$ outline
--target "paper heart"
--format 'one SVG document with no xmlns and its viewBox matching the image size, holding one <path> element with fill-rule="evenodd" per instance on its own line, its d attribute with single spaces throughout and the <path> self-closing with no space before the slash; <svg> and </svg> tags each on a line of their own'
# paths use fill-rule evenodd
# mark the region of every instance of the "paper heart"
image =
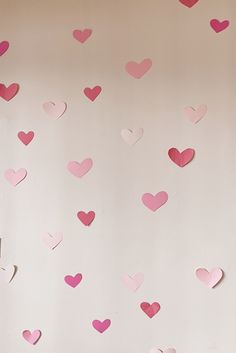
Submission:
<svg viewBox="0 0 236 353">
<path fill-rule="evenodd" d="M 94 211 L 90 211 L 87 213 L 83 211 L 79 211 L 77 214 L 77 216 L 82 223 L 86 226 L 89 226 L 93 221 L 95 217 L 95 213 Z"/>
<path fill-rule="evenodd" d="M 170 348 L 163 350 L 156 348 L 152 348 L 150 351 L 150 353 L 176 353 L 176 350 L 174 348 Z"/>
<path fill-rule="evenodd" d="M 217 33 L 218 33 L 224 30 L 228 27 L 230 23 L 229 20 L 220 21 L 217 19 L 212 19 L 210 22 L 210 24 L 213 30 Z"/>
<path fill-rule="evenodd" d="M 128 275 L 123 276 L 123 281 L 126 286 L 126 287 L 135 292 L 135 291 L 139 289 L 142 284 L 144 280 L 144 275 L 142 273 L 138 273 L 132 276 Z"/>
<path fill-rule="evenodd" d="M 78 273 L 74 276 L 70 275 L 66 275 L 64 278 L 64 281 L 70 286 L 74 288 L 77 287 L 80 282 L 81 282 L 82 278 L 82 274 Z"/>
<path fill-rule="evenodd" d="M 19 90 L 20 85 L 16 83 L 12 83 L 11 85 L 7 87 L 3 84 L 0 84 L 0 97 L 7 101 L 11 100 L 17 93 Z"/>
<path fill-rule="evenodd" d="M 143 204 L 148 208 L 154 212 L 155 211 L 158 209 L 168 201 L 168 195 L 165 191 L 161 191 L 155 195 L 148 193 L 143 194 L 142 199 Z"/>
<path fill-rule="evenodd" d="M 33 131 L 29 131 L 28 133 L 23 132 L 25 131 L 21 131 L 17 133 L 19 134 L 17 135 L 19 139 L 23 144 L 27 146 L 33 139 L 34 137 L 34 133 Z"/>
<path fill-rule="evenodd" d="M 83 43 L 91 36 L 92 32 L 92 30 L 91 29 L 87 29 L 81 30 L 77 29 L 73 31 L 73 37 L 80 42 Z"/>
<path fill-rule="evenodd" d="M 126 143 L 130 145 L 134 145 L 138 140 L 142 138 L 143 134 L 143 128 L 135 128 L 131 129 L 124 129 L 121 131 L 121 135 L 123 139 Z"/>
<path fill-rule="evenodd" d="M 102 88 L 100 86 L 96 86 L 92 88 L 87 87 L 84 89 L 84 93 L 86 96 L 87 97 L 92 101 L 94 101 L 101 92 Z"/>
<path fill-rule="evenodd" d="M 169 148 L 168 154 L 171 160 L 180 167 L 183 167 L 189 163 L 194 157 L 195 153 L 194 149 L 189 148 L 184 150 L 185 151 L 180 152 L 175 148 L 171 148 L 170 150 Z"/>
<path fill-rule="evenodd" d="M 154 317 L 159 311 L 160 309 L 161 308 L 159 303 L 155 302 L 151 304 L 150 304 L 146 302 L 142 302 L 140 305 L 141 308 L 146 315 L 150 318 Z"/>
<path fill-rule="evenodd" d="M 44 243 L 52 250 L 56 248 L 61 242 L 63 239 L 63 234 L 61 233 L 56 233 L 52 235 L 48 233 L 45 233 L 43 237 Z"/>
<path fill-rule="evenodd" d="M 196 270 L 196 274 L 197 278 L 205 284 L 210 288 L 212 288 L 216 286 L 221 280 L 223 276 L 223 271 L 219 268 L 214 268 L 209 272 L 204 268 L 200 268 Z"/>
<path fill-rule="evenodd" d="M 27 330 L 26 330 L 22 332 L 22 335 L 24 339 L 28 342 L 33 345 L 37 343 L 41 336 L 41 332 L 40 330 L 36 330 L 31 333 L 31 331 Z"/>
<path fill-rule="evenodd" d="M 22 168 L 17 171 L 13 170 L 14 169 L 9 169 L 5 171 L 4 175 L 6 179 L 11 185 L 15 186 L 25 179 L 27 175 L 27 173 L 26 169 Z"/>
<path fill-rule="evenodd" d="M 204 117 L 207 112 L 207 106 L 205 105 L 200 105 L 197 109 L 193 109 L 195 108 L 189 106 L 184 108 L 185 113 L 187 118 L 193 123 L 197 123 L 199 121 Z"/>
<path fill-rule="evenodd" d="M 4 282 L 9 283 L 11 282 L 16 273 L 17 269 L 18 268 L 14 265 L 9 265 L 5 266 L 0 266 L 0 277 Z"/>
<path fill-rule="evenodd" d="M 152 60 L 148 58 L 146 58 L 139 63 L 132 61 L 128 62 L 125 67 L 125 68 L 128 73 L 128 74 L 137 79 L 141 78 L 151 67 L 152 65 Z"/>
<path fill-rule="evenodd" d="M 84 160 L 80 163 L 76 161 L 70 161 L 67 166 L 68 171 L 72 174 L 77 177 L 82 177 L 87 173 L 88 173 L 91 168 L 92 168 L 93 164 L 93 163 L 92 159 L 89 158 Z"/>
<path fill-rule="evenodd" d="M 111 321 L 108 319 L 107 319 L 102 322 L 99 320 L 93 320 L 92 324 L 95 329 L 99 332 L 102 333 L 108 329 L 111 324 Z"/>
<path fill-rule="evenodd" d="M 53 102 L 49 101 L 44 103 L 43 106 L 44 111 L 50 116 L 56 119 L 60 118 L 65 112 L 67 108 L 67 104 L 64 102 Z"/>
<path fill-rule="evenodd" d="M 186 6 L 190 8 L 194 6 L 199 0 L 179 0 L 179 2 Z"/>
<path fill-rule="evenodd" d="M 7 41 L 4 41 L 0 42 L 0 56 L 1 56 L 8 50 L 9 46 L 9 42 Z"/>
</svg>

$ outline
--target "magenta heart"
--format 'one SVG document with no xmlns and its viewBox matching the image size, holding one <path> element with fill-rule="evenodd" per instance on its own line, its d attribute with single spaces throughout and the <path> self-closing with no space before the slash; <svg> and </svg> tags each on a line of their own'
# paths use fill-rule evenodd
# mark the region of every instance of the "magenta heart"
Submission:
<svg viewBox="0 0 236 353">
<path fill-rule="evenodd" d="M 92 30 L 91 29 L 87 29 L 81 30 L 77 29 L 73 31 L 73 37 L 80 42 L 83 43 L 91 36 L 92 32 Z"/>
<path fill-rule="evenodd" d="M 167 202 L 168 198 L 168 194 L 164 191 L 162 191 L 154 195 L 153 195 L 149 193 L 145 193 L 142 197 L 142 201 L 145 206 L 154 212 Z"/>
<path fill-rule="evenodd" d="M 92 101 L 94 101 L 101 92 L 102 88 L 100 86 L 96 86 L 93 88 L 86 87 L 84 90 L 84 93 L 86 96 L 87 97 Z"/>
<path fill-rule="evenodd" d="M 28 133 L 23 132 L 25 131 L 20 131 L 17 136 L 18 136 L 18 137 L 23 144 L 27 146 L 33 139 L 34 137 L 34 133 L 33 131 L 29 131 Z"/>
<path fill-rule="evenodd" d="M 41 332 L 40 330 L 36 330 L 31 333 L 29 330 L 24 330 L 26 331 L 23 331 L 22 335 L 24 339 L 28 342 L 33 345 L 37 343 L 41 336 Z"/>
<path fill-rule="evenodd" d="M 11 100 L 17 93 L 19 89 L 19 84 L 15 83 L 14 83 L 7 87 L 3 84 L 0 84 L 0 97 L 7 101 Z"/>
<path fill-rule="evenodd" d="M 194 6 L 199 0 L 179 0 L 180 2 L 181 3 L 186 6 L 190 8 Z"/>
<path fill-rule="evenodd" d="M 83 211 L 79 211 L 77 214 L 77 216 L 82 223 L 86 226 L 89 226 L 93 221 L 95 217 L 95 213 L 94 211 L 90 211 L 87 213 Z"/>
<path fill-rule="evenodd" d="M 217 19 L 212 19 L 210 22 L 210 24 L 213 29 L 216 33 L 218 33 L 224 30 L 229 26 L 230 22 L 228 20 L 220 21 Z"/>
<path fill-rule="evenodd" d="M 0 56 L 1 56 L 8 50 L 9 46 L 9 42 L 7 41 L 2 41 L 0 44 Z"/>
<path fill-rule="evenodd" d="M 161 308 L 159 303 L 155 302 L 151 304 L 150 304 L 146 302 L 142 302 L 140 305 L 141 308 L 146 315 L 150 318 L 154 317 L 159 311 L 160 309 Z"/>
<path fill-rule="evenodd" d="M 139 79 L 151 68 L 152 64 L 152 60 L 148 58 L 145 59 L 139 63 L 132 61 L 128 62 L 125 67 L 125 68 L 128 73 L 128 74 L 137 79 Z"/>
<path fill-rule="evenodd" d="M 82 274 L 78 273 L 74 276 L 70 275 L 66 275 L 64 278 L 64 281 L 70 286 L 74 288 L 81 282 L 82 278 Z"/>
<path fill-rule="evenodd" d="M 111 321 L 108 319 L 107 319 L 102 322 L 98 320 L 94 320 L 92 323 L 93 327 L 99 332 L 102 333 L 106 330 L 108 329 L 111 324 Z"/>
<path fill-rule="evenodd" d="M 170 150 L 169 148 L 168 154 L 171 160 L 180 167 L 183 167 L 189 163 L 194 157 L 195 153 L 194 149 L 189 148 L 184 150 L 185 151 L 180 152 L 175 148 L 171 148 Z"/>
<path fill-rule="evenodd" d="M 88 158 L 87 158 L 80 163 L 76 161 L 71 161 L 68 163 L 67 168 L 71 174 L 72 174 L 77 177 L 82 177 L 92 168 L 93 164 L 93 163 L 92 159 Z"/>
</svg>

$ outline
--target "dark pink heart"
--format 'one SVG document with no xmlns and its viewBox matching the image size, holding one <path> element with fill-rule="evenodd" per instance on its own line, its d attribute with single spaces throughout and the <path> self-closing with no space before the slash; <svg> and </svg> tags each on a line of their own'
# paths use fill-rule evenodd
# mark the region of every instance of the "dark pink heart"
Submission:
<svg viewBox="0 0 236 353">
<path fill-rule="evenodd" d="M 102 322 L 99 320 L 94 320 L 92 323 L 93 327 L 99 332 L 102 333 L 106 330 L 108 329 L 111 324 L 111 321 L 108 319 L 107 319 Z"/>
<path fill-rule="evenodd" d="M 2 41 L 0 44 L 0 56 L 1 56 L 8 50 L 9 46 L 9 42 L 7 41 Z"/>
<path fill-rule="evenodd" d="M 64 281 L 70 286 L 74 288 L 81 282 L 82 278 L 82 274 L 78 273 L 74 276 L 70 275 L 66 275 L 64 278 Z"/>
<path fill-rule="evenodd" d="M 229 26 L 230 22 L 228 20 L 220 21 L 217 19 L 212 19 L 210 22 L 210 24 L 213 29 L 216 33 L 218 33 L 224 30 Z"/>
<path fill-rule="evenodd" d="M 154 317 L 159 311 L 160 309 L 161 308 L 159 303 L 155 302 L 151 304 L 146 302 L 142 302 L 140 305 L 141 308 L 146 315 L 150 318 Z"/>
<path fill-rule="evenodd" d="M 3 84 L 0 84 L 0 97 L 1 97 L 7 101 L 11 100 L 17 93 L 19 89 L 19 84 L 15 83 L 14 83 L 7 87 Z"/>
<path fill-rule="evenodd" d="M 194 149 L 189 148 L 184 150 L 185 151 L 180 152 L 175 148 L 171 148 L 168 152 L 168 154 L 171 160 L 180 167 L 183 167 L 189 163 L 194 157 L 195 153 Z"/>
<path fill-rule="evenodd" d="M 102 88 L 100 86 L 96 86 L 93 88 L 86 87 L 84 90 L 84 93 L 86 96 L 87 97 L 92 101 L 94 101 L 101 92 Z"/>
<path fill-rule="evenodd" d="M 28 133 L 23 132 L 25 131 L 20 131 L 17 136 L 18 136 L 18 137 L 23 144 L 27 146 L 32 140 L 34 137 L 34 133 L 33 131 L 29 131 Z"/>
<path fill-rule="evenodd" d="M 95 213 L 94 211 L 90 211 L 87 213 L 83 211 L 79 211 L 77 214 L 77 216 L 82 223 L 86 226 L 89 226 L 93 221 L 95 217 Z"/>
<path fill-rule="evenodd" d="M 73 37 L 80 42 L 83 43 L 91 36 L 92 32 L 92 30 L 91 29 L 87 29 L 81 30 L 77 29 L 73 31 Z"/>
<path fill-rule="evenodd" d="M 194 6 L 199 0 L 179 0 L 180 2 L 181 3 L 186 6 L 190 8 Z"/>
</svg>

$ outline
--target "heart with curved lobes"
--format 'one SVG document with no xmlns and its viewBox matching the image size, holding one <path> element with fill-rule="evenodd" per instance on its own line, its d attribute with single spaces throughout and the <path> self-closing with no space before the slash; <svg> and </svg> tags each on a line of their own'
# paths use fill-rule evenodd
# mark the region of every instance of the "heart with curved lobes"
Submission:
<svg viewBox="0 0 236 353">
<path fill-rule="evenodd" d="M 9 46 L 9 42 L 7 41 L 2 41 L 0 44 L 0 56 L 1 56 L 8 50 Z"/>
<path fill-rule="evenodd" d="M 87 87 L 84 89 L 84 93 L 86 97 L 90 99 L 92 101 L 93 101 L 97 98 L 100 93 L 101 93 L 102 89 L 100 86 L 96 86 L 92 88 Z"/>
<path fill-rule="evenodd" d="M 165 191 L 161 191 L 155 195 L 148 193 L 143 194 L 142 199 L 143 204 L 148 208 L 154 212 L 162 206 L 168 201 L 168 195 Z"/>
<path fill-rule="evenodd" d="M 152 60 L 148 58 L 147 58 L 139 62 L 131 61 L 126 64 L 125 68 L 128 74 L 133 77 L 137 79 L 139 79 L 143 77 L 145 73 L 147 73 L 150 69 L 152 66 Z"/>
<path fill-rule="evenodd" d="M 178 1 L 187 7 L 189 8 L 193 7 L 196 3 L 197 4 L 199 0 L 180 0 Z"/>
<path fill-rule="evenodd" d="M 42 334 L 40 330 L 36 330 L 32 332 L 28 330 L 26 330 L 22 332 L 22 335 L 25 340 L 29 343 L 33 345 L 35 345 L 38 341 L 40 339 L 41 335 Z"/>
<path fill-rule="evenodd" d="M 83 30 L 75 29 L 73 32 L 73 37 L 78 41 L 83 44 L 91 35 L 92 34 L 92 30 L 87 28 Z"/>
<path fill-rule="evenodd" d="M 217 19 L 213 19 L 210 21 L 210 25 L 215 32 L 217 33 L 221 32 L 226 29 L 229 25 L 230 24 L 229 20 L 226 20 L 220 21 Z"/>
<path fill-rule="evenodd" d="M 174 163 L 180 167 L 184 167 L 186 165 L 190 162 L 191 162 L 194 157 L 195 153 L 195 150 L 190 148 L 183 150 L 185 151 L 179 152 L 179 150 L 175 148 L 171 148 L 170 150 L 169 148 L 168 154 L 170 158 Z"/>
<path fill-rule="evenodd" d="M 67 168 L 70 173 L 75 176 L 80 178 L 84 176 L 85 174 L 89 172 L 93 165 L 93 162 L 91 158 L 86 158 L 88 159 L 85 159 L 81 162 L 80 163 L 76 161 L 71 161 L 67 164 Z"/>
<path fill-rule="evenodd" d="M 23 144 L 27 146 L 33 139 L 34 137 L 34 132 L 32 131 L 30 131 L 27 133 L 23 131 L 18 132 L 18 135 L 17 135 L 19 139 Z"/>
<path fill-rule="evenodd" d="M 88 226 L 94 221 L 95 217 L 95 213 L 94 211 L 90 211 L 86 213 L 87 212 L 81 211 L 80 210 L 77 214 L 78 219 L 86 226 Z"/>
<path fill-rule="evenodd" d="M 160 309 L 161 308 L 159 303 L 157 302 L 155 302 L 151 304 L 147 302 L 142 302 L 140 305 L 141 308 L 144 313 L 150 318 L 154 317 L 159 311 Z"/>
<path fill-rule="evenodd" d="M 70 275 L 66 275 L 64 278 L 65 283 L 72 287 L 73 288 L 77 287 L 78 285 L 82 280 L 82 274 L 80 273 L 78 273 L 74 276 Z"/>
<path fill-rule="evenodd" d="M 4 100 L 9 101 L 18 93 L 20 87 L 19 84 L 15 83 L 12 83 L 11 85 L 7 87 L 3 84 L 0 84 L 0 98 L 1 96 Z"/>
<path fill-rule="evenodd" d="M 111 320 L 107 319 L 103 321 L 97 320 L 93 320 L 92 325 L 99 333 L 103 333 L 104 332 L 109 328 L 111 324 Z"/>
<path fill-rule="evenodd" d="M 26 169 L 22 168 L 16 171 L 12 169 L 9 169 L 5 171 L 4 175 L 6 179 L 12 186 L 16 186 L 17 185 L 26 178 L 27 174 L 27 173 Z"/>
<path fill-rule="evenodd" d="M 198 268 L 195 273 L 198 279 L 210 288 L 214 288 L 222 279 L 224 274 L 222 269 L 218 268 L 214 268 L 209 272 L 207 269 L 203 268 Z"/>
</svg>

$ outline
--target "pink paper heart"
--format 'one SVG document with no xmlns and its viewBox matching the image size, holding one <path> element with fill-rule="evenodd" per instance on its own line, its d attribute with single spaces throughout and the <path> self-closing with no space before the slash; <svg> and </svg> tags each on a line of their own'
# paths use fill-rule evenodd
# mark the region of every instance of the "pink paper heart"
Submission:
<svg viewBox="0 0 236 353">
<path fill-rule="evenodd" d="M 0 42 L 0 56 L 1 56 L 8 50 L 9 46 L 9 42 L 7 41 L 4 41 Z"/>
<path fill-rule="evenodd" d="M 139 289 L 142 284 L 144 280 L 144 275 L 142 273 L 138 273 L 132 276 L 128 275 L 126 275 L 123 277 L 123 281 L 126 286 L 126 287 L 135 292 L 136 291 Z"/>
<path fill-rule="evenodd" d="M 196 274 L 197 278 L 205 284 L 210 288 L 212 288 L 216 286 L 221 280 L 223 276 L 223 271 L 219 268 L 213 268 L 209 273 L 208 270 L 207 270 L 203 268 L 200 268 L 196 270 Z"/>
<path fill-rule="evenodd" d="M 70 286 L 74 288 L 77 287 L 80 282 L 81 282 L 82 278 L 82 274 L 78 273 L 74 276 L 70 275 L 66 275 L 64 278 L 64 281 Z"/>
<path fill-rule="evenodd" d="M 121 135 L 123 139 L 126 143 L 130 145 L 134 145 L 138 140 L 142 138 L 143 134 L 143 129 L 141 128 L 133 128 L 132 130 L 130 129 L 124 129 L 121 131 Z"/>
<path fill-rule="evenodd" d="M 184 150 L 185 151 L 180 152 L 175 148 L 171 148 L 170 150 L 169 148 L 168 154 L 171 160 L 180 167 L 183 167 L 189 163 L 194 157 L 195 153 L 194 149 L 189 148 Z"/>
<path fill-rule="evenodd" d="M 15 275 L 17 270 L 17 267 L 14 265 L 8 265 L 6 266 L 0 266 L 0 278 L 5 282 L 10 283 Z"/>
<path fill-rule="evenodd" d="M 72 174 L 77 177 L 82 177 L 87 173 L 88 173 L 91 168 L 92 168 L 93 164 L 93 163 L 92 159 L 88 158 L 89 159 L 85 159 L 80 163 L 76 161 L 70 161 L 67 166 L 68 171 Z"/>
<path fill-rule="evenodd" d="M 218 33 L 224 30 L 228 27 L 230 23 L 229 20 L 220 21 L 217 19 L 212 19 L 210 22 L 210 24 L 213 30 L 217 33 Z"/>
<path fill-rule="evenodd" d="M 151 68 L 152 64 L 152 60 L 148 58 L 145 59 L 139 63 L 132 61 L 128 62 L 125 67 L 125 68 L 128 73 L 128 74 L 137 79 L 139 79 Z"/>
<path fill-rule="evenodd" d="M 25 131 L 21 131 L 17 133 L 19 134 L 17 135 L 19 139 L 23 144 L 27 146 L 33 139 L 34 137 L 34 133 L 33 131 L 29 131 L 28 133 L 23 132 Z"/>
<path fill-rule="evenodd" d="M 31 333 L 29 330 L 24 330 L 22 334 L 24 339 L 28 342 L 33 345 L 37 343 L 41 336 L 41 332 L 40 330 L 36 330 Z"/>
<path fill-rule="evenodd" d="M 0 84 L 0 97 L 7 101 L 11 100 L 17 93 L 19 90 L 19 84 L 15 83 L 12 83 L 11 85 L 7 87 L 3 84 Z"/>
<path fill-rule="evenodd" d="M 44 103 L 43 106 L 44 111 L 50 116 L 56 119 L 60 118 L 65 112 L 67 108 L 67 104 L 64 102 L 53 102 L 49 101 Z"/>
<path fill-rule="evenodd" d="M 27 175 L 27 173 L 26 169 L 22 168 L 17 171 L 13 170 L 14 169 L 9 169 L 5 171 L 4 175 L 6 179 L 11 185 L 15 186 L 25 179 Z"/>
<path fill-rule="evenodd" d="M 80 42 L 83 43 L 91 36 L 92 32 L 92 30 L 91 29 L 87 29 L 81 30 L 77 29 L 73 31 L 73 37 Z"/>
<path fill-rule="evenodd" d="M 111 321 L 108 319 L 104 320 L 103 322 L 99 320 L 93 320 L 92 324 L 93 326 L 98 332 L 102 333 L 108 329 L 111 324 Z"/>
<path fill-rule="evenodd" d="M 179 0 L 180 2 L 181 3 L 186 6 L 190 8 L 194 6 L 199 0 Z"/>
<path fill-rule="evenodd" d="M 205 105 L 200 105 L 197 109 L 193 109 L 195 108 L 189 106 L 184 108 L 185 113 L 187 118 L 193 123 L 197 123 L 198 122 L 204 117 L 207 112 L 207 106 Z"/>
<path fill-rule="evenodd" d="M 143 194 L 142 199 L 143 204 L 148 208 L 154 212 L 167 202 L 168 198 L 168 194 L 164 191 L 162 191 L 154 195 L 147 193 Z"/>
<path fill-rule="evenodd" d="M 84 93 L 86 97 L 90 99 L 92 101 L 94 101 L 100 93 L 101 93 L 102 89 L 100 86 L 96 86 L 92 88 L 87 87 L 84 89 Z"/>
<path fill-rule="evenodd" d="M 156 348 L 152 348 L 150 351 L 150 353 L 176 353 L 176 350 L 174 348 L 170 348 L 163 350 Z"/>
<path fill-rule="evenodd" d="M 159 311 L 160 309 L 161 308 L 159 303 L 155 302 L 151 304 L 146 302 L 142 302 L 140 305 L 141 308 L 146 315 L 150 318 L 154 317 Z"/>
<path fill-rule="evenodd" d="M 79 211 L 77 214 L 78 219 L 86 226 L 89 226 L 93 221 L 95 217 L 95 213 L 94 211 L 90 211 L 87 213 L 83 211 Z"/>
<path fill-rule="evenodd" d="M 52 250 L 54 249 L 60 244 L 63 239 L 63 234 L 61 233 L 56 233 L 52 235 L 48 233 L 46 233 L 43 237 L 44 243 Z"/>
</svg>

